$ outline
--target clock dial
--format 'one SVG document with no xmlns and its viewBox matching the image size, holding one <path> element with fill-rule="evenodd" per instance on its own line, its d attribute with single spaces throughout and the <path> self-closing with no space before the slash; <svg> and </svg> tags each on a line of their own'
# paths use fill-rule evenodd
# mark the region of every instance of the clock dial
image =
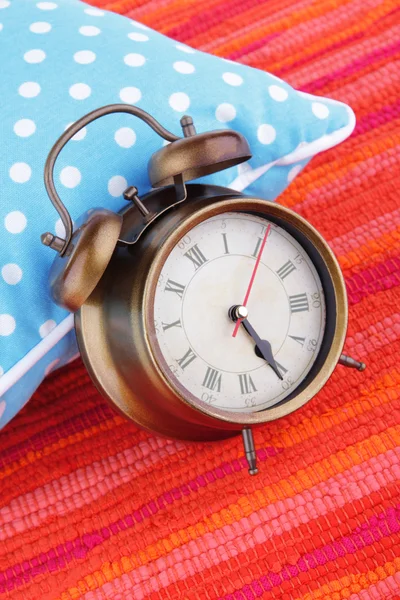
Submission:
<svg viewBox="0 0 400 600">
<path fill-rule="evenodd" d="M 154 324 L 157 343 L 165 363 L 162 367 L 166 375 L 177 388 L 187 390 L 188 399 L 195 398 L 223 410 L 248 412 L 261 410 L 280 402 L 300 385 L 316 360 L 323 339 L 325 327 L 325 302 L 322 284 L 313 263 L 302 246 L 283 228 L 271 222 L 254 281 L 247 303 L 248 317 L 233 337 L 234 325 L 230 317 L 230 309 L 242 304 L 269 222 L 260 216 L 238 212 L 229 212 L 206 220 L 189 231 L 169 254 L 160 272 L 154 302 Z"/>
</svg>

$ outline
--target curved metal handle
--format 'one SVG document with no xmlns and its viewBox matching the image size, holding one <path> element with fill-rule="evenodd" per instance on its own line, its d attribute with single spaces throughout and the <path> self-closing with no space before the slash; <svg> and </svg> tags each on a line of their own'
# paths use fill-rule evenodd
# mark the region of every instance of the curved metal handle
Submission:
<svg viewBox="0 0 400 600">
<path fill-rule="evenodd" d="M 64 225 L 66 233 L 65 241 L 48 234 L 43 234 L 42 241 L 47 245 L 51 245 L 53 240 L 55 240 L 54 248 L 59 252 L 61 256 L 65 253 L 71 240 L 73 232 L 73 223 L 69 212 L 60 198 L 56 190 L 54 182 L 54 169 L 55 163 L 60 152 L 70 139 L 84 127 L 97 119 L 109 114 L 118 113 L 126 113 L 137 117 L 146 123 L 161 137 L 170 142 L 182 139 L 173 134 L 162 126 L 155 118 L 145 111 L 137 107 L 126 104 L 111 104 L 94 110 L 84 116 L 71 125 L 58 139 L 50 151 L 45 164 L 44 175 L 44 181 L 47 193 L 53 205 L 59 214 Z"/>
</svg>

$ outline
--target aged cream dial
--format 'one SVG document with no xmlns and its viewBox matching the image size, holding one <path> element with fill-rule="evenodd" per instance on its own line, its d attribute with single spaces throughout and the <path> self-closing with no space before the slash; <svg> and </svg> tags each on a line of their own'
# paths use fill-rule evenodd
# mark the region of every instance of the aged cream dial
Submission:
<svg viewBox="0 0 400 600">
<path fill-rule="evenodd" d="M 189 231 L 170 252 L 159 275 L 154 304 L 154 320 L 157 342 L 166 365 L 164 374 L 176 385 L 197 399 L 224 410 L 249 412 L 262 410 L 280 402 L 300 385 L 316 360 L 323 339 L 325 326 L 325 302 L 322 284 L 315 267 L 303 247 L 283 228 L 257 215 L 240 212 L 229 212 L 206 220 Z M 258 256 L 260 260 L 247 303 L 248 316 L 247 321 L 258 338 L 269 343 L 273 358 L 269 363 L 261 354 L 254 339 L 241 323 L 234 338 L 235 324 L 230 317 L 229 309 L 242 304 Z M 262 247 L 267 228 L 268 234 Z"/>
</svg>

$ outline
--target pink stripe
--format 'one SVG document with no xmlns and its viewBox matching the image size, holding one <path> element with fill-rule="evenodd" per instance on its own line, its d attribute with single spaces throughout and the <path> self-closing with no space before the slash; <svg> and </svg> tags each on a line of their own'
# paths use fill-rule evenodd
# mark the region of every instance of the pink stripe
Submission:
<svg viewBox="0 0 400 600">
<path fill-rule="evenodd" d="M 272 44 L 263 46 L 260 50 L 248 55 L 243 62 L 252 64 L 267 63 L 272 64 L 279 61 L 282 56 L 290 56 L 293 52 L 293 48 L 300 48 L 309 46 L 316 40 L 320 41 L 324 36 L 328 36 L 332 34 L 332 29 L 339 29 L 342 23 L 348 24 L 349 5 L 345 4 L 334 9 L 321 14 L 305 19 L 295 26 L 287 28 Z M 353 13 L 355 14 L 360 13 L 365 14 L 366 9 L 373 10 L 381 4 L 381 0 L 353 0 L 351 4 Z M 317 11 L 315 3 L 310 9 Z M 218 46 L 221 46 L 221 40 L 218 40 Z"/>
<path fill-rule="evenodd" d="M 348 554 L 353 554 L 362 549 L 371 545 L 384 538 L 400 531 L 400 504 L 399 504 L 371 518 L 360 526 L 356 527 L 350 535 L 328 544 L 302 556 L 295 564 L 288 564 L 278 572 L 271 571 L 232 594 L 227 594 L 219 600 L 244 600 L 254 600 L 259 597 L 260 588 L 266 592 L 304 572 L 311 570 L 335 560 Z"/>
<path fill-rule="evenodd" d="M 349 189 L 353 189 L 367 183 L 371 177 L 375 177 L 381 173 L 387 182 L 395 178 L 400 158 L 400 144 L 399 146 L 386 149 L 380 153 L 367 159 L 364 158 L 362 164 L 356 164 L 357 157 L 353 158 L 353 163 L 350 163 L 347 171 L 335 178 L 334 185 L 328 178 L 326 166 L 319 168 L 321 176 L 320 184 L 317 188 L 307 191 L 306 185 L 298 190 L 305 194 L 305 199 L 292 207 L 293 210 L 301 212 L 304 217 L 311 216 L 316 208 L 320 211 L 331 206 L 336 202 L 343 202 L 344 193 Z"/>
<path fill-rule="evenodd" d="M 393 258 L 357 273 L 351 277 L 346 279 L 346 284 L 349 302 L 352 305 L 356 304 L 369 295 L 373 294 L 396 287 L 400 284 L 400 257 L 393 257 Z"/>
<path fill-rule="evenodd" d="M 151 437 L 144 441 L 115 455 L 108 456 L 58 479 L 49 482 L 45 485 L 12 500 L 10 504 L 0 509 L 0 542 L 31 529 L 33 524 L 37 527 L 50 518 L 58 518 L 95 501 L 111 491 L 135 479 L 142 472 L 147 470 L 166 458 L 180 451 L 184 447 L 182 442 L 169 440 L 159 437 Z"/>
<path fill-rule="evenodd" d="M 352 136 L 362 135 L 372 130 L 375 130 L 375 135 L 379 134 L 376 129 L 389 122 L 391 122 L 400 117 L 400 100 L 390 105 L 384 106 L 378 111 L 366 115 L 361 119 L 357 121 L 356 127 Z"/>
<path fill-rule="evenodd" d="M 236 460 L 231 463 L 225 463 L 213 470 L 163 494 L 159 497 L 143 506 L 132 513 L 102 529 L 93 531 L 57 547 L 30 560 L 10 567 L 7 571 L 7 589 L 11 590 L 22 584 L 21 573 L 23 573 L 24 581 L 28 582 L 38 574 L 64 568 L 70 561 L 76 558 L 83 558 L 95 547 L 101 544 L 111 536 L 116 535 L 121 531 L 131 528 L 178 500 L 208 485 L 217 479 L 221 479 L 248 467 L 244 456 L 240 460 Z M 102 487 L 98 496 L 110 491 L 115 483 L 116 473 L 125 465 L 115 464 L 115 457 L 109 457 L 108 461 L 110 461 L 115 470 L 112 474 L 112 478 L 101 476 Z M 277 455 L 280 451 L 272 448 L 268 448 L 257 451 L 257 457 L 260 462 L 266 461 L 269 457 Z M 93 480 L 90 478 L 90 490 L 83 498 L 82 505 L 93 502 L 96 498 L 93 487 Z M 12 528 L 19 527 L 19 522 L 15 520 L 3 529 L 9 538 L 13 533 Z M 47 506 L 46 519 L 50 515 L 59 513 L 58 500 L 55 506 Z M 158 437 L 153 439 L 176 445 L 176 450 L 181 442 L 172 442 Z M 92 478 L 96 475 L 91 471 L 80 478 L 87 484 L 88 475 Z M 72 510 L 76 509 L 78 499 L 74 498 L 74 502 L 68 507 Z M 64 486 L 60 486 L 56 481 L 55 492 L 59 494 Z M 150 464 L 144 464 L 142 468 L 148 468 Z M 29 519 L 32 512 L 30 508 L 28 512 Z M 0 572 L 0 583 L 3 577 Z M 36 515 L 35 524 L 37 519 L 40 515 Z M 43 509 L 39 508 L 41 515 Z M 158 458 L 162 459 L 163 455 Z"/>
<path fill-rule="evenodd" d="M 343 235 L 330 239 L 329 242 L 334 251 L 337 256 L 343 255 L 352 250 L 357 251 L 358 248 L 365 245 L 372 240 L 377 240 L 385 234 L 395 230 L 400 226 L 400 209 L 395 210 L 381 215 L 347 232 Z"/>
<path fill-rule="evenodd" d="M 68 419 L 57 425 L 49 427 L 22 442 L 15 446 L 1 452 L 0 461 L 0 469 L 4 468 L 8 465 L 25 457 L 27 453 L 31 451 L 36 452 L 59 441 L 84 430 L 101 423 L 117 415 L 107 404 L 103 404 L 82 413 L 75 417 Z"/>
<path fill-rule="evenodd" d="M 321 483 L 291 498 L 279 501 L 254 512 L 248 517 L 197 538 L 169 552 L 168 559 L 163 557 L 129 572 L 100 588 L 95 592 L 87 592 L 81 600 L 103 600 L 104 596 L 120 593 L 124 599 L 142 600 L 151 594 L 171 584 L 205 570 L 216 566 L 269 540 L 321 516 L 335 511 L 348 503 L 366 496 L 397 481 L 400 474 L 400 448 L 396 448 L 371 459 Z M 361 544 L 376 535 L 390 535 L 385 522 L 382 527 L 382 532 L 375 533 L 372 517 L 371 531 L 359 533 L 357 528 L 354 535 L 359 542 L 346 538 L 332 544 L 331 554 L 337 556 L 336 543 L 342 551 L 350 552 L 354 550 L 355 544 Z M 320 549 L 309 555 L 305 555 L 302 559 L 307 570 L 317 563 Z M 387 518 L 393 528 L 398 527 L 398 521 L 394 521 L 389 510 Z M 297 481 L 293 480 L 293 486 L 297 486 Z"/>
<path fill-rule="evenodd" d="M 353 336 L 346 336 L 346 351 L 351 355 L 357 355 L 360 359 L 370 353 L 374 352 L 383 347 L 400 339 L 400 313 L 395 313 L 381 321 L 375 322 L 366 329 L 358 332 Z"/>
<path fill-rule="evenodd" d="M 329 71 L 332 64 L 332 59 L 331 52 L 342 49 L 344 50 L 335 53 L 335 62 L 340 61 L 341 55 L 348 55 L 349 51 L 349 46 L 354 42 L 361 40 L 362 44 L 362 48 L 361 52 L 365 54 L 365 48 L 370 48 L 370 45 L 376 41 L 376 35 L 371 40 L 370 36 L 366 40 L 365 31 L 360 31 L 353 35 L 346 37 L 346 40 L 341 40 L 325 47 L 314 54 L 302 58 L 279 70 L 277 73 L 282 78 L 289 72 L 293 77 L 293 72 L 297 71 L 296 75 L 299 74 L 298 68 L 305 65 L 304 73 L 307 77 L 316 71 L 310 69 L 310 65 L 319 67 L 320 60 L 325 61 Z M 374 30 L 380 34 L 379 25 L 384 21 L 400 12 L 400 8 L 397 8 L 381 17 L 374 23 Z M 387 28 L 385 23 L 381 38 L 387 43 L 388 37 L 392 30 Z M 354 46 L 351 46 L 351 51 L 359 49 L 356 43 Z M 326 55 L 326 62 L 324 58 Z"/>
<path fill-rule="evenodd" d="M 398 572 L 374 584 L 371 584 L 368 588 L 361 591 L 357 594 L 352 594 L 349 598 L 349 600 L 380 600 L 392 598 L 394 600 L 400 598 L 399 594 L 400 588 L 400 573 Z"/>
<path fill-rule="evenodd" d="M 351 63 L 344 68 L 336 71 L 332 71 L 330 74 L 308 83 L 304 87 L 304 91 L 313 94 L 333 81 L 337 81 L 354 74 L 359 70 L 366 66 L 371 65 L 374 61 L 378 61 L 383 58 L 388 59 L 400 51 L 400 43 L 398 43 L 393 45 L 378 49 L 374 52 L 359 59 Z"/>
</svg>

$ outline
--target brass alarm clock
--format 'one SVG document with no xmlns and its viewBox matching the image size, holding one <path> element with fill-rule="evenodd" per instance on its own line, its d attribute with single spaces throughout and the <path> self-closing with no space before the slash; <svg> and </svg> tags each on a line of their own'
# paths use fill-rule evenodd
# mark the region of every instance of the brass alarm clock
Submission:
<svg viewBox="0 0 400 600">
<path fill-rule="evenodd" d="M 66 240 L 46 232 L 41 241 L 58 252 L 50 274 L 50 286 L 55 302 L 75 313 L 77 338 L 82 358 L 97 388 L 124 415 L 142 427 L 165 436 L 189 440 L 217 440 L 242 432 L 250 473 L 257 473 L 252 427 L 285 416 L 308 402 L 325 384 L 338 363 L 363 370 L 366 365 L 342 354 L 348 315 L 345 285 L 338 263 L 325 240 L 305 219 L 283 206 L 213 185 L 185 183 L 245 161 L 252 157 L 245 137 L 230 129 L 197 134 L 191 117 L 181 118 L 183 137 L 179 138 L 161 126 L 152 116 L 137 107 L 117 104 L 97 109 L 76 122 L 59 138 L 49 154 L 45 168 L 46 189 L 66 228 Z M 141 199 L 134 185 L 125 191 L 126 205 L 118 214 L 102 208 L 90 209 L 73 227 L 71 217 L 56 192 L 53 177 L 54 164 L 61 149 L 81 128 L 106 114 L 126 112 L 143 120 L 169 143 L 151 157 L 148 171 L 153 190 Z"/>
</svg>

